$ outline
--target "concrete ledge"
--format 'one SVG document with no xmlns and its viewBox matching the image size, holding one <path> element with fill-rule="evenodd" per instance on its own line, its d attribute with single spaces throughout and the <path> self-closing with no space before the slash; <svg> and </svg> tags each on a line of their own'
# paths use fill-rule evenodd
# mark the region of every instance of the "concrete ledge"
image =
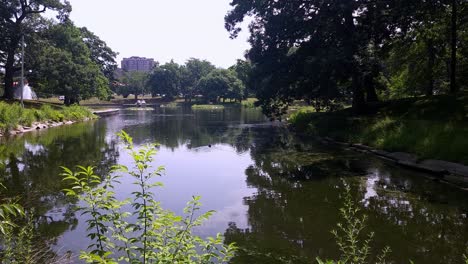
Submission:
<svg viewBox="0 0 468 264">
<path fill-rule="evenodd" d="M 464 187 L 468 186 L 468 167 L 462 164 L 438 160 L 422 160 L 416 155 L 410 153 L 400 152 L 389 152 L 377 149 L 361 144 L 349 144 L 335 141 L 328 137 L 321 140 L 343 146 L 349 146 L 347 149 L 363 153 L 373 154 L 378 157 L 394 163 L 403 167 L 428 173 L 443 181 L 454 184 L 454 185 L 463 189 Z M 464 189 L 468 190 L 468 188 Z"/>
<path fill-rule="evenodd" d="M 92 113 L 94 114 L 101 117 L 109 116 L 119 114 L 120 109 L 109 109 L 105 110 L 97 110 Z"/>
</svg>

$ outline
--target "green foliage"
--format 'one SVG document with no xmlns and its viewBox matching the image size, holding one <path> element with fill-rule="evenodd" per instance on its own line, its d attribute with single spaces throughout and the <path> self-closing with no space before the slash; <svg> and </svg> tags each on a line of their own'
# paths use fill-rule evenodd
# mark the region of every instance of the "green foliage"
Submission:
<svg viewBox="0 0 468 264">
<path fill-rule="evenodd" d="M 22 108 L 20 104 L 16 103 L 10 104 L 4 102 L 0 102 L 0 132 L 10 131 L 14 129 L 18 126 L 31 126 L 34 122 L 51 121 L 57 122 L 68 121 L 82 121 L 88 119 L 97 118 L 88 108 L 76 105 L 57 109 L 52 108 L 50 105 L 43 105 L 38 109 Z"/>
<path fill-rule="evenodd" d="M 192 105 L 192 109 L 197 110 L 221 110 L 225 108 L 224 105 Z"/>
<path fill-rule="evenodd" d="M 80 106 L 78 105 L 73 105 L 68 107 L 64 107 L 62 111 L 61 111 L 63 115 L 65 120 L 78 121 L 89 119 L 93 119 L 96 118 L 96 117 L 89 108 Z"/>
<path fill-rule="evenodd" d="M 257 105 L 258 99 L 254 98 L 247 98 L 247 99 L 242 101 L 241 104 L 243 107 L 248 108 L 257 108 Z"/>
<path fill-rule="evenodd" d="M 58 111 L 54 109 L 49 105 L 44 105 L 42 106 L 41 106 L 40 110 L 36 111 L 36 116 L 40 118 L 37 119 L 41 121 L 44 120 L 51 120 L 57 122 L 62 122 L 64 119 L 64 115 Z"/>
<path fill-rule="evenodd" d="M 193 96 L 200 93 L 198 89 L 198 85 L 200 80 L 214 70 L 215 66 L 208 61 L 194 58 L 190 58 L 183 67 L 182 74 L 181 92 L 185 95 L 185 98 L 191 100 Z"/>
<path fill-rule="evenodd" d="M 231 70 L 220 69 L 216 69 L 209 74 L 205 77 L 200 80 L 199 85 L 199 90 L 206 100 L 216 102 L 219 100 L 232 99 L 240 101 L 242 100 L 245 87 L 244 86 L 241 80 L 238 79 L 235 72 Z"/>
<path fill-rule="evenodd" d="M 148 82 L 152 95 L 154 96 L 157 94 L 164 95 L 168 98 L 171 99 L 178 95 L 181 91 L 182 78 L 183 72 L 183 68 L 178 64 L 172 61 L 163 65 L 156 67 L 149 77 Z"/>
<path fill-rule="evenodd" d="M 316 112 L 315 108 L 311 107 L 301 107 L 301 108 L 291 114 L 288 119 L 289 122 L 300 129 L 304 129 L 303 125 L 307 126 L 311 121 L 313 117 L 314 116 L 310 113 L 314 113 Z"/>
<path fill-rule="evenodd" d="M 249 88 L 254 87 L 259 102 L 266 114 L 273 118 L 279 118 L 295 100 L 300 99 L 315 101 L 325 105 L 332 101 L 351 103 L 356 113 L 363 114 L 379 99 L 378 94 L 383 99 L 436 94 L 461 90 L 453 87 L 467 88 L 466 79 L 468 66 L 467 51 L 467 24 L 464 19 L 468 14 L 466 1 L 455 0 L 431 1 L 415 1 L 399 0 L 390 2 L 383 0 L 328 1 L 314 0 L 309 1 L 245 0 L 230 1 L 232 8 L 225 17 L 225 26 L 233 38 L 237 37 L 242 29 L 242 24 L 248 17 L 251 22 L 249 28 L 251 49 L 247 51 L 246 56 L 250 64 L 250 78 Z M 244 65 L 239 63 L 235 71 L 242 73 Z M 246 75 L 238 74 L 243 81 Z"/>
<path fill-rule="evenodd" d="M 370 259 L 371 250 L 372 250 L 371 244 L 374 234 L 370 233 L 366 235 L 364 232 L 366 226 L 367 216 L 359 216 L 360 209 L 353 200 L 351 193 L 351 189 L 348 184 L 344 183 L 345 187 L 344 202 L 344 206 L 340 210 L 343 222 L 337 224 L 337 230 L 333 230 L 332 232 L 335 237 L 336 241 L 341 253 L 340 261 L 328 261 L 324 262 L 317 258 L 318 264 L 345 264 L 349 263 L 354 264 L 363 264 L 368 263 L 383 264 L 387 263 L 385 259 L 391 251 L 388 247 L 384 248 L 381 255 L 377 256 L 376 262 Z"/>
<path fill-rule="evenodd" d="M 105 62 L 93 61 L 100 51 L 96 51 L 90 42 L 91 40 L 89 35 L 84 36 L 81 30 L 74 25 L 70 20 L 57 24 L 52 23 L 42 29 L 40 34 L 30 45 L 30 59 L 29 64 L 35 69 L 29 77 L 36 84 L 35 87 L 38 91 L 49 94 L 65 95 L 65 104 L 69 105 L 91 97 L 96 96 L 102 99 L 108 99 L 110 92 L 109 85 L 109 81 L 104 74 Z M 88 46 L 93 47 L 93 54 Z M 83 41 L 87 39 L 87 44 Z"/>
<path fill-rule="evenodd" d="M 179 216 L 170 211 L 163 209 L 153 193 L 154 188 L 161 186 L 160 182 L 154 182 L 154 178 L 160 176 L 165 171 L 163 167 L 153 168 L 151 164 L 156 153 L 156 145 L 150 144 L 138 149 L 134 147 L 132 138 L 123 131 L 118 134 L 124 142 L 127 150 L 133 159 L 133 167 L 129 168 L 122 165 L 115 166 L 109 175 L 103 179 L 95 174 L 93 168 L 79 166 L 76 173 L 67 168 L 63 168 L 64 180 L 70 181 L 72 188 L 64 190 L 68 196 L 82 199 L 85 205 L 79 209 L 90 218 L 87 220 L 88 228 L 88 236 L 91 240 L 89 247 L 90 252 L 81 252 L 80 258 L 90 263 L 225 263 L 234 255 L 235 245 L 224 246 L 222 237 L 203 239 L 193 234 L 193 228 L 199 226 L 212 215 L 213 211 L 200 214 L 200 197 L 193 197 L 184 210 L 184 216 Z M 132 197 L 122 201 L 115 198 L 114 186 L 119 183 L 120 174 L 129 175 L 135 180 L 133 184 L 137 187 L 137 191 L 133 192 Z M 129 204 L 133 208 L 132 212 L 123 211 Z M 136 222 L 132 222 L 128 219 L 137 216 Z"/>
<path fill-rule="evenodd" d="M 338 140 L 353 143 L 360 143 L 388 151 L 399 151 L 413 153 L 422 158 L 438 159 L 468 164 L 468 144 L 465 139 L 468 129 L 465 119 L 466 114 L 465 110 L 466 96 L 457 98 L 442 96 L 438 96 L 430 99 L 406 100 L 391 101 L 386 106 L 382 106 L 376 114 L 360 117 L 353 116 L 348 110 L 331 113 L 301 113 L 291 116 L 289 120 L 292 126 L 302 131 L 321 136 L 334 138 Z"/>
<path fill-rule="evenodd" d="M 123 95 L 124 98 L 127 98 L 130 94 L 134 94 L 136 98 L 139 94 L 146 94 L 148 86 L 147 85 L 148 78 L 149 78 L 147 73 L 135 71 L 131 71 L 129 72 L 124 72 L 122 76 L 119 81 L 120 81 L 120 85 L 116 87 L 116 93 Z"/>
</svg>

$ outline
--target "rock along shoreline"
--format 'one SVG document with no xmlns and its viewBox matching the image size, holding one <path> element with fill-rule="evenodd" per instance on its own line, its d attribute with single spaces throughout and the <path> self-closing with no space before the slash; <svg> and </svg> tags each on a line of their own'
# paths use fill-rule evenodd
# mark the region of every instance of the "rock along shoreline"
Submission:
<svg viewBox="0 0 468 264">
<path fill-rule="evenodd" d="M 333 144 L 341 146 L 351 150 L 363 153 L 371 154 L 387 161 L 403 167 L 427 173 L 433 175 L 435 179 L 455 186 L 464 190 L 468 191 L 468 167 L 462 164 L 440 160 L 426 159 L 421 159 L 417 156 L 413 154 L 402 152 L 389 152 L 377 149 L 361 144 L 356 144 L 337 141 L 328 137 L 323 138 L 319 138 L 319 141 L 325 144 Z"/>
<path fill-rule="evenodd" d="M 80 121 L 70 121 L 56 122 L 52 121 L 42 122 L 35 122 L 30 126 L 22 126 L 20 125 L 13 129 L 7 132 L 0 132 L 0 137 L 11 136 L 19 135 L 30 132 L 35 131 L 44 130 L 50 128 L 74 124 L 80 122 L 84 122 L 92 120 L 91 118 L 86 118 Z"/>
</svg>

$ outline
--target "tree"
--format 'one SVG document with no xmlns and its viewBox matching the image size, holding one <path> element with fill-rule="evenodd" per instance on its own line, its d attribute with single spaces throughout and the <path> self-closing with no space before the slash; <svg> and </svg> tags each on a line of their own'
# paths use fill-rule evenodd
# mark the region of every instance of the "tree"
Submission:
<svg viewBox="0 0 468 264">
<path fill-rule="evenodd" d="M 229 69 L 235 71 L 237 75 L 237 76 L 242 82 L 245 88 L 243 97 L 246 98 L 250 96 L 253 96 L 255 92 L 254 85 L 252 80 L 252 65 L 250 61 L 246 60 L 239 60 L 241 59 L 237 60 L 236 64 L 230 67 Z"/>
<path fill-rule="evenodd" d="M 153 96 L 157 94 L 165 95 L 166 98 L 171 99 L 178 95 L 181 90 L 183 68 L 178 64 L 173 61 L 165 64 L 157 67 L 154 70 L 150 75 L 148 81 L 148 85 Z"/>
<path fill-rule="evenodd" d="M 91 53 L 86 44 L 83 42 L 80 30 L 72 24 L 70 20 L 59 24 L 53 24 L 43 32 L 43 39 L 30 47 L 35 49 L 31 63 L 34 67 L 32 79 L 35 83 L 37 89 L 44 92 L 65 95 L 65 105 L 78 104 L 80 99 L 85 99 L 95 96 L 104 99 L 109 97 L 110 92 L 108 80 L 100 70 L 99 66 L 91 60 Z"/>
<path fill-rule="evenodd" d="M 100 66 L 101 71 L 107 79 L 111 82 L 115 80 L 114 73 L 117 68 L 116 57 L 119 53 L 114 52 L 107 44 L 92 32 L 85 27 L 81 28 L 80 29 L 84 42 L 87 46 L 91 53 L 91 58 L 93 62 Z"/>
<path fill-rule="evenodd" d="M 49 10 L 54 10 L 59 12 L 59 18 L 66 18 L 71 10 L 71 7 L 68 1 L 56 0 L 50 0 L 46 1 L 42 0 L 24 0 L 20 1 L 14 0 L 5 0 L 0 2 L 0 28 L 2 33 L 0 37 L 0 43 L 2 44 L 0 47 L 0 61 L 5 71 L 4 81 L 5 87 L 4 98 L 13 99 L 14 95 L 13 80 L 15 74 L 19 69 L 16 64 L 18 59 L 17 54 L 23 34 L 30 29 L 27 28 L 27 21 L 36 15 L 41 14 Z"/>
<path fill-rule="evenodd" d="M 419 28 L 431 26 L 436 16 L 446 16 L 452 2 L 452 25 L 459 25 L 453 17 L 458 13 L 452 0 L 428 1 L 404 0 L 389 1 L 381 0 L 359 0 L 353 1 L 331 0 L 292 1 L 258 0 L 251 1 L 243 0 L 232 0 L 233 9 L 225 16 L 226 28 L 234 38 L 241 31 L 239 24 L 248 16 L 253 18 L 249 27 L 251 35 L 249 41 L 252 47 L 247 54 L 247 58 L 252 62 L 256 78 L 256 89 L 260 90 L 260 102 L 265 110 L 272 110 L 274 115 L 282 112 L 293 99 L 313 99 L 308 97 L 312 96 L 326 101 L 335 100 L 329 96 L 343 96 L 350 98 L 354 109 L 358 112 L 366 111 L 366 104 L 378 101 L 378 89 L 381 85 L 385 68 L 384 59 L 394 40 L 410 35 Z M 433 67 L 434 58 L 428 58 L 427 69 Z M 433 49 L 433 45 L 428 38 L 428 50 Z M 459 44 L 452 46 L 452 52 Z M 440 38 L 444 33 L 438 33 Z"/>
<path fill-rule="evenodd" d="M 130 71 L 128 72 L 124 72 L 118 86 L 117 93 L 123 95 L 124 98 L 127 98 L 130 94 L 134 94 L 136 100 L 138 99 L 138 95 L 147 93 L 147 87 L 148 74 L 144 72 L 134 71 Z"/>
<path fill-rule="evenodd" d="M 230 70 L 222 69 L 216 69 L 206 76 L 201 79 L 199 83 L 198 88 L 201 92 L 205 99 L 214 102 L 223 99 L 223 100 L 227 99 L 242 100 L 244 88 L 242 81 L 237 78 L 236 73 Z"/>
<path fill-rule="evenodd" d="M 190 58 L 186 63 L 182 71 L 183 80 L 181 86 L 181 91 L 184 95 L 186 100 L 191 101 L 191 100 L 195 94 L 200 93 L 197 89 L 198 84 L 201 79 L 206 76 L 215 69 L 215 66 L 208 61 L 194 58 Z"/>
</svg>

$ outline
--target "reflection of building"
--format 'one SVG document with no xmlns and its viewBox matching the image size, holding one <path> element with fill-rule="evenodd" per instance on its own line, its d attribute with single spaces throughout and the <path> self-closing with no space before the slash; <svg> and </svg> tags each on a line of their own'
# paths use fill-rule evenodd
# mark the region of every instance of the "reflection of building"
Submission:
<svg viewBox="0 0 468 264">
<path fill-rule="evenodd" d="M 155 63 L 154 59 L 141 57 L 134 57 L 136 56 L 128 58 L 124 58 L 121 63 L 122 69 L 125 71 L 138 71 L 147 72 L 152 70 L 155 64 Z"/>
</svg>

